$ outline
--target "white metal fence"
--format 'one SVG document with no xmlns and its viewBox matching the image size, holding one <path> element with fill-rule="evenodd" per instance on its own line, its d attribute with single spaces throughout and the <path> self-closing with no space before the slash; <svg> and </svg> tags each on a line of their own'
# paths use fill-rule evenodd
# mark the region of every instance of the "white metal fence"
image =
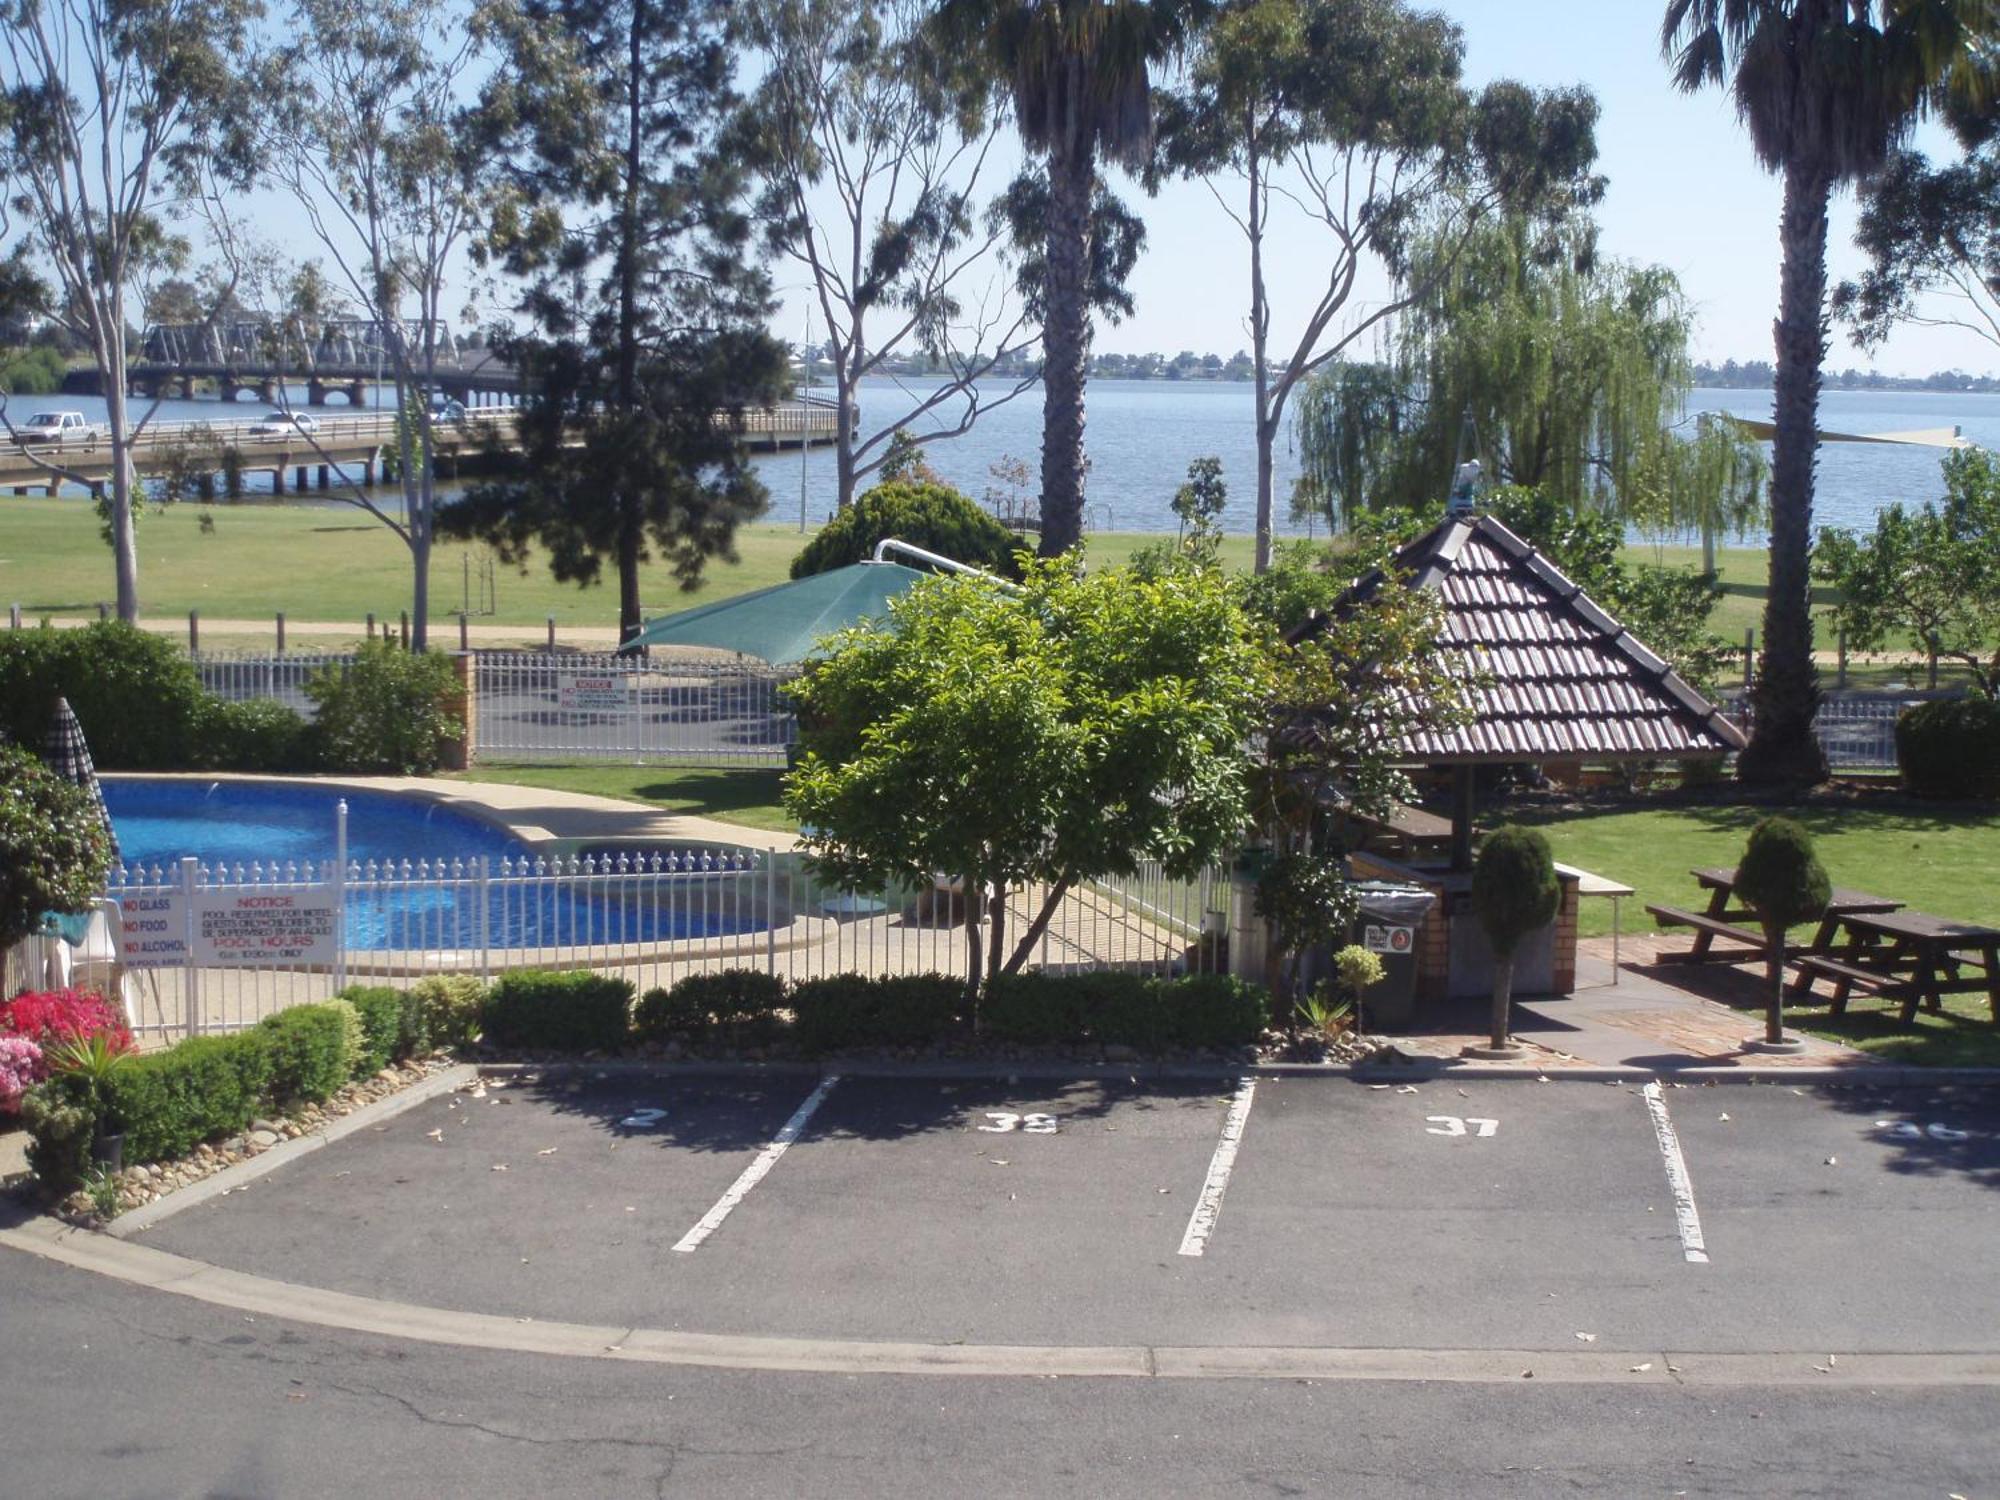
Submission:
<svg viewBox="0 0 2000 1500">
<path fill-rule="evenodd" d="M 483 980 L 517 968 L 587 969 L 629 979 L 640 993 L 694 972 L 748 967 L 793 980 L 837 974 L 964 973 L 968 944 L 960 900 L 946 887 L 861 894 L 827 887 L 794 854 L 724 849 L 598 853 L 562 859 L 461 859 L 210 867 L 193 861 L 116 871 L 106 893 L 115 906 L 113 972 L 88 978 L 122 990 L 137 1033 L 161 1040 L 244 1027 L 288 1005 L 328 998 L 350 982 L 407 985 L 432 974 L 467 974 Z M 1220 930 L 1229 884 L 1220 871 L 1189 881 L 1169 880 L 1154 866 L 1128 879 L 1069 891 L 1031 952 L 1029 966 L 1170 974 L 1214 968 L 1216 949 L 1202 934 Z M 1009 905 L 1009 952 L 1041 906 L 1045 891 L 1031 887 L 1013 893 Z"/>
<path fill-rule="evenodd" d="M 1906 708 L 1933 695 L 1919 694 L 1887 695 L 1847 693 L 1825 697 L 1815 720 L 1815 734 L 1835 769 L 1897 769 L 1898 762 L 1894 731 L 1897 717 Z M 1738 697 L 1723 705 L 1729 717 L 1748 733 L 1753 725 L 1753 704 L 1749 697 Z"/>
<path fill-rule="evenodd" d="M 354 659 L 350 654 L 302 652 L 271 653 L 202 651 L 192 654 L 190 658 L 206 691 L 229 702 L 268 698 L 282 703 L 310 721 L 317 710 L 304 691 L 307 681 L 326 668 L 343 669 Z"/>
<path fill-rule="evenodd" d="M 480 652 L 474 655 L 472 755 L 475 760 L 656 761 L 695 765 L 782 766 L 796 734 L 795 716 L 779 689 L 789 675 L 760 663 L 698 661 L 611 655 Z"/>
</svg>

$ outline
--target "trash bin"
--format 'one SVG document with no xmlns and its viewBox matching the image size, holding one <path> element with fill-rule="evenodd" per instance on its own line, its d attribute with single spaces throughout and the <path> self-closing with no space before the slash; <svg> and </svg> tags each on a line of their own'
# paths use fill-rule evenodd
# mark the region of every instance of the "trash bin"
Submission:
<svg viewBox="0 0 2000 1500">
<path fill-rule="evenodd" d="M 1359 909 L 1348 940 L 1377 955 L 1384 967 L 1384 978 L 1364 992 L 1361 1005 L 1363 1022 L 1370 1028 L 1408 1026 L 1415 1021 L 1414 994 L 1418 961 L 1418 930 L 1439 899 L 1436 893 L 1421 886 L 1374 881 L 1358 883 Z"/>
</svg>

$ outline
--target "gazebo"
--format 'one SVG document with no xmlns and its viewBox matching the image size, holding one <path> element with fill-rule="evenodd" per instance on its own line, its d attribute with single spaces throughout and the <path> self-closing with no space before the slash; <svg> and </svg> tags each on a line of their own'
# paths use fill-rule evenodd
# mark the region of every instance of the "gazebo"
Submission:
<svg viewBox="0 0 2000 1500">
<path fill-rule="evenodd" d="M 1460 727 L 1414 732 L 1400 748 L 1411 764 L 1451 770 L 1452 811 L 1448 861 L 1406 864 L 1365 856 L 1356 861 L 1366 873 L 1409 879 L 1436 891 L 1442 899 L 1420 941 L 1419 993 L 1482 994 L 1491 957 L 1469 909 L 1476 768 L 1486 764 L 1718 759 L 1746 744 L 1740 729 L 1527 542 L 1489 515 L 1459 511 L 1401 550 L 1394 567 L 1414 587 L 1436 592 L 1445 611 L 1438 649 L 1461 659 L 1470 688 L 1471 719 Z M 1548 987 L 1562 991 L 1574 975 L 1576 876 L 1565 875 L 1562 911 L 1549 946 Z M 1357 582 L 1337 606 L 1343 610 L 1362 608 L 1386 581 L 1379 571 Z M 1325 616 L 1301 625 L 1294 638 L 1307 639 L 1327 628 Z"/>
</svg>

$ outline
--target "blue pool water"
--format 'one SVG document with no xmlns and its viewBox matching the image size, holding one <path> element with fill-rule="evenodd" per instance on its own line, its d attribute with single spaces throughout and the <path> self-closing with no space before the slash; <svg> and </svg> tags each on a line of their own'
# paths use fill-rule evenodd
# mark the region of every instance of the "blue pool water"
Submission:
<svg viewBox="0 0 2000 1500">
<path fill-rule="evenodd" d="M 459 951 L 495 948 L 597 946 L 656 942 L 763 930 L 762 880 L 736 872 L 603 872 L 555 877 L 529 869 L 535 850 L 501 828 L 418 797 L 324 787 L 223 780 L 113 778 L 102 786 L 131 883 L 146 883 L 154 870 L 193 856 L 211 868 L 262 865 L 268 878 L 281 878 L 286 865 L 312 865 L 315 877 L 335 853 L 337 802 L 347 801 L 349 876 L 343 929 L 349 949 Z M 404 866 L 428 861 L 427 878 L 405 879 Z M 486 860 L 486 898 L 482 906 L 476 860 Z"/>
</svg>

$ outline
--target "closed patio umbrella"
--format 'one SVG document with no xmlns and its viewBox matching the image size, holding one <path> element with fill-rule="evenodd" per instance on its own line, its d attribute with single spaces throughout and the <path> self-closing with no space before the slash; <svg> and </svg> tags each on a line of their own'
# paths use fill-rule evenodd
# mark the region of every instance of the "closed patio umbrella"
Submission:
<svg viewBox="0 0 2000 1500">
<path fill-rule="evenodd" d="M 65 698 L 58 698 L 44 746 L 43 759 L 58 775 L 85 789 L 89 794 L 110 839 L 114 863 L 121 859 L 116 836 L 88 747 L 78 719 Z"/>
</svg>

